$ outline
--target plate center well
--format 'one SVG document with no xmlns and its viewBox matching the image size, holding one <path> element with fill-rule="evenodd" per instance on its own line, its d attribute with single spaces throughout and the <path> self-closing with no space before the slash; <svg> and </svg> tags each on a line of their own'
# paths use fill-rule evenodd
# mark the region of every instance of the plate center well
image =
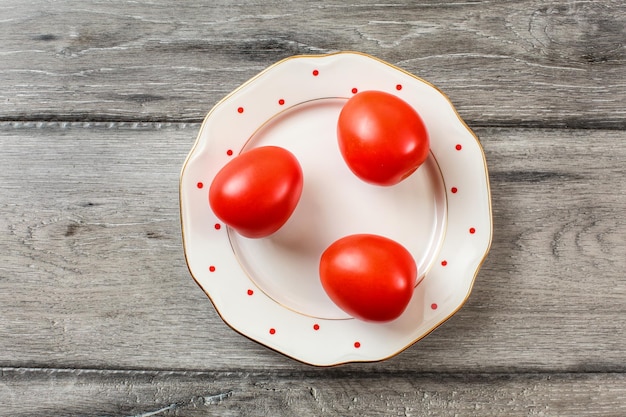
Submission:
<svg viewBox="0 0 626 417">
<path fill-rule="evenodd" d="M 350 317 L 333 303 L 325 293 L 319 280 L 318 267 L 321 254 L 334 241 L 346 235 L 361 233 L 377 234 L 396 240 L 407 248 L 415 258 L 421 279 L 433 263 L 443 240 L 446 217 L 446 198 L 442 175 L 432 154 L 414 174 L 396 186 L 382 187 L 364 183 L 349 170 L 338 149 L 336 132 L 339 113 L 346 100 L 337 98 L 326 98 L 303 103 L 292 107 L 270 119 L 249 140 L 242 151 L 256 147 L 272 145 L 286 148 L 296 156 L 302 167 L 304 175 L 304 186 L 301 199 L 291 218 L 278 232 L 264 239 L 248 239 L 229 229 L 229 236 L 233 250 L 250 279 L 273 300 L 285 307 L 305 315 L 326 319 L 345 319 Z"/>
</svg>

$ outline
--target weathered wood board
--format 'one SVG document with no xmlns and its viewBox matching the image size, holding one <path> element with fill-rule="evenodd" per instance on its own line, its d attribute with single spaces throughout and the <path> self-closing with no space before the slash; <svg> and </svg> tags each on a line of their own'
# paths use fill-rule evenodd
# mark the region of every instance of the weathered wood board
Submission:
<svg viewBox="0 0 626 417">
<path fill-rule="evenodd" d="M 0 201 L 3 238 L 0 242 L 0 311 L 0 364 L 15 366 L 175 369 L 212 369 L 293 367 L 295 363 L 242 337 L 221 322 L 211 304 L 189 276 L 182 253 L 177 185 L 182 164 L 196 137 L 200 126 L 184 124 L 84 123 L 6 123 L 0 126 Z M 626 344 L 623 322 L 626 294 L 626 230 L 622 215 L 626 203 L 624 149 L 613 145 L 626 139 L 623 131 L 477 128 L 489 163 L 494 221 L 494 242 L 466 307 L 434 333 L 393 360 L 374 366 L 435 372 L 528 370 L 585 371 L 625 370 Z"/>
<path fill-rule="evenodd" d="M 7 120 L 76 120 L 201 121 L 210 106 L 252 76 L 278 60 L 294 55 L 354 50 L 374 55 L 435 84 L 458 106 L 462 117 L 475 126 L 581 127 L 624 128 L 626 91 L 625 74 L 626 3 L 619 1 L 560 2 L 549 4 L 541 1 L 393 2 L 366 1 L 352 2 L 293 2 L 189 1 L 176 3 L 160 0 L 146 3 L 121 1 L 101 2 L 66 1 L 60 2 L 9 0 L 0 5 L 0 99 L 0 118 Z"/>
</svg>

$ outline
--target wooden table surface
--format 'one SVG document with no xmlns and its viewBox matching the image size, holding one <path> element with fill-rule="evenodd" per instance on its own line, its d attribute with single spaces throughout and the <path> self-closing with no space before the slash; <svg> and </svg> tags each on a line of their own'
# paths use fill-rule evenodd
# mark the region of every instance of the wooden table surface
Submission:
<svg viewBox="0 0 626 417">
<path fill-rule="evenodd" d="M 320 415 L 391 416 L 451 415 L 466 416 L 626 416 L 626 46 L 626 3 L 621 0 L 561 1 L 369 1 L 240 1 L 2 0 L 0 14 L 0 416 L 316 416 Z M 297 362 L 252 341 L 227 327 L 188 273 L 181 241 L 178 188 L 180 171 L 206 113 L 229 92 L 280 59 L 299 54 L 319 54 L 344 50 L 359 51 L 378 57 L 435 84 L 445 92 L 484 147 L 489 168 L 494 230 L 492 246 L 467 303 L 458 313 L 423 340 L 388 361 L 319 368 Z"/>
</svg>

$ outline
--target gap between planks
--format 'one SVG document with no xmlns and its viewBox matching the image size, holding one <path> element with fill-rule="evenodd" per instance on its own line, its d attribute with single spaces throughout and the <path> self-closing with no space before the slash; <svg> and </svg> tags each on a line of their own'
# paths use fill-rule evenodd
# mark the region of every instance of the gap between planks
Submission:
<svg viewBox="0 0 626 417">
<path fill-rule="evenodd" d="M 40 117 L 0 119 L 0 129 L 17 128 L 39 128 L 43 129 L 52 128 L 112 128 L 153 129 L 170 128 L 174 127 L 180 129 L 191 127 L 198 128 L 202 123 L 204 119 L 191 118 L 187 120 L 173 119 L 128 118 L 126 119 L 101 117 L 89 118 L 65 118 L 52 115 L 45 115 Z M 614 122 L 599 122 L 581 123 L 576 119 L 566 119 L 555 122 L 545 122 L 541 120 L 531 121 L 516 121 L 493 123 L 487 123 L 467 119 L 463 119 L 470 129 L 479 128 L 533 129 L 576 130 L 597 130 L 620 131 L 626 130 L 626 120 Z"/>
<path fill-rule="evenodd" d="M 623 370 L 560 370 L 556 372 L 549 370 L 515 370 L 510 372 L 494 371 L 468 372 L 425 372 L 393 369 L 385 370 L 379 368 L 374 370 L 363 369 L 347 366 L 349 367 L 313 367 L 309 370 L 300 369 L 288 370 L 273 370 L 270 378 L 314 378 L 318 379 L 331 378 L 339 379 L 343 377 L 352 378 L 356 376 L 363 378 L 381 378 L 394 376 L 426 378 L 471 379 L 498 380 L 511 378 L 511 376 L 524 377 L 549 377 L 560 378 L 576 376 L 584 376 L 619 375 L 626 374 Z M 93 375 L 151 376 L 187 377 L 220 376 L 234 377 L 238 376 L 255 377 L 269 377 L 266 369 L 248 369 L 201 370 L 110 368 L 51 367 L 17 367 L 5 366 L 0 368 L 0 376 L 7 374 L 41 374 L 45 375 L 62 374 Z"/>
</svg>

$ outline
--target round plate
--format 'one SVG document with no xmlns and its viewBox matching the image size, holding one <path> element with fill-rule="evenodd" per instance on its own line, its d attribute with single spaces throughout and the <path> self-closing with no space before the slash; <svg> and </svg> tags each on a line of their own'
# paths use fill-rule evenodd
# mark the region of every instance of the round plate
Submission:
<svg viewBox="0 0 626 417">
<path fill-rule="evenodd" d="M 491 245 L 492 227 L 489 185 L 485 157 L 477 138 L 462 121 L 447 98 L 432 85 L 392 65 L 363 54 L 347 52 L 320 56 L 297 56 L 278 62 L 240 87 L 215 106 L 206 117 L 197 140 L 184 165 L 180 182 L 181 217 L 185 255 L 192 276 L 208 296 L 224 321 L 234 329 L 248 337 L 297 360 L 314 365 L 325 366 L 349 362 L 381 360 L 397 354 L 435 329 L 460 308 L 470 294 L 476 274 Z M 350 172 L 339 153 L 335 129 L 341 107 L 351 95 L 363 90 L 379 90 L 395 94 L 413 106 L 422 115 L 431 139 L 431 156 L 413 175 L 394 187 L 381 187 L 364 183 Z M 338 238 L 355 233 L 371 233 L 389 237 L 404 245 L 416 259 L 420 282 L 404 315 L 389 323 L 370 323 L 349 317 L 328 298 L 319 281 L 318 264 L 322 251 Z M 247 239 L 219 222 L 208 204 L 208 190 L 214 176 L 227 162 L 246 149 L 273 144 L 288 149 L 298 158 L 304 173 L 303 194 L 291 218 L 277 233 L 262 239 Z"/>
</svg>

